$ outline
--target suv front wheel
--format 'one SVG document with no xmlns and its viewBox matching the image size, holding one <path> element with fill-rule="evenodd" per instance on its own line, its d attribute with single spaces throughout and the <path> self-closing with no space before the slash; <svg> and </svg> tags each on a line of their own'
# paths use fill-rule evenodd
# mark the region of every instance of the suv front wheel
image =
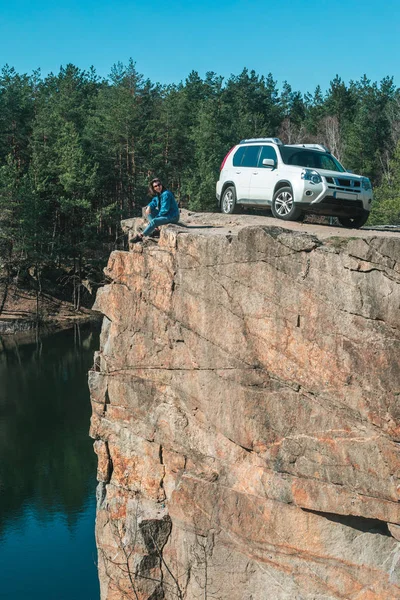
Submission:
<svg viewBox="0 0 400 600">
<path fill-rule="evenodd" d="M 274 195 L 272 202 L 271 210 L 274 217 L 280 219 L 291 221 L 295 221 L 300 217 L 302 213 L 301 208 L 295 205 L 292 190 L 288 185 L 279 189 Z"/>
<path fill-rule="evenodd" d="M 225 214 L 233 214 L 236 210 L 236 192 L 234 186 L 228 186 L 224 191 L 222 196 L 221 205 L 221 212 Z"/>
<path fill-rule="evenodd" d="M 362 214 L 355 217 L 338 217 L 338 220 L 341 225 L 346 228 L 359 228 L 363 226 L 367 221 L 369 217 L 369 211 L 364 210 Z"/>
</svg>

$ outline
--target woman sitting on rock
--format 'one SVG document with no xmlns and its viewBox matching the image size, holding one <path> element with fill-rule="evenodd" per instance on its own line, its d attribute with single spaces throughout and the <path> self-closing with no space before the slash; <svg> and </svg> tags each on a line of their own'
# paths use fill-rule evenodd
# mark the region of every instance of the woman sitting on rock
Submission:
<svg viewBox="0 0 400 600">
<path fill-rule="evenodd" d="M 151 181 L 149 188 L 150 195 L 154 196 L 148 205 L 145 210 L 149 223 L 142 233 L 137 234 L 132 241 L 134 243 L 141 242 L 144 237 L 152 236 L 159 226 L 171 223 L 177 223 L 180 217 L 179 208 L 173 193 L 165 188 L 158 177 Z"/>
</svg>

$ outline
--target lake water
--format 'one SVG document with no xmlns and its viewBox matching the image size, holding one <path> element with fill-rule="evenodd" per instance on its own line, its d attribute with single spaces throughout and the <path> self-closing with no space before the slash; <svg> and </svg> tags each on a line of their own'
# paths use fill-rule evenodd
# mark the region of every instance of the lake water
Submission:
<svg viewBox="0 0 400 600">
<path fill-rule="evenodd" d="M 0 339 L 0 599 L 8 600 L 99 600 L 99 589 L 96 563 L 97 559 L 94 535 L 95 516 L 96 459 L 93 449 L 93 442 L 88 435 L 91 408 L 87 384 L 87 372 L 92 364 L 94 350 L 98 348 L 98 327 L 91 326 L 50 335 L 34 342 L 21 344 L 8 339 L 5 345 Z"/>
</svg>

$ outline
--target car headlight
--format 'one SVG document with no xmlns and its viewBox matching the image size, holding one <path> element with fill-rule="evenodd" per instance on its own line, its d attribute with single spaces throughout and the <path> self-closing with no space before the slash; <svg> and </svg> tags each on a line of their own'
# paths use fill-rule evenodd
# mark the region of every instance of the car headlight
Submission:
<svg viewBox="0 0 400 600">
<path fill-rule="evenodd" d="M 372 188 L 372 187 L 371 183 L 369 179 L 365 177 L 363 177 L 362 180 L 362 188 L 365 190 L 371 190 Z"/>
<path fill-rule="evenodd" d="M 301 174 L 301 178 L 305 180 L 311 181 L 312 183 L 317 184 L 322 182 L 322 180 L 321 176 L 317 171 L 308 169 L 303 169 Z"/>
</svg>

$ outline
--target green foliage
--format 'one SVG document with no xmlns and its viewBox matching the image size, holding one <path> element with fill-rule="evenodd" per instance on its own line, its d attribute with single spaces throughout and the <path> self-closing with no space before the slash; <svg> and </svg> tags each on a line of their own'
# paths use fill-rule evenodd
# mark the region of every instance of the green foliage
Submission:
<svg viewBox="0 0 400 600">
<path fill-rule="evenodd" d="M 374 82 L 373 84 L 364 76 L 360 82 L 352 85 L 352 94 L 357 100 L 357 104 L 351 114 L 353 120 L 347 124 L 346 165 L 356 172 L 365 174 L 376 182 L 382 178 L 382 163 L 388 151 L 392 151 L 392 143 L 390 121 L 387 113 L 395 98 L 395 91 L 392 81 L 388 78 L 384 79 L 379 87 Z"/>
<path fill-rule="evenodd" d="M 20 170 L 26 170 L 30 159 L 29 146 L 32 126 L 34 118 L 34 95 L 39 73 L 34 73 L 32 77 L 17 74 L 14 69 L 6 65 L 0 73 L 0 161 L 3 165 L 10 155 Z"/>
<path fill-rule="evenodd" d="M 381 185 L 375 189 L 374 194 L 375 201 L 374 201 L 368 223 L 370 225 L 400 224 L 400 142 L 399 140 L 392 159 L 389 164 L 389 168 L 385 175 Z"/>
</svg>

